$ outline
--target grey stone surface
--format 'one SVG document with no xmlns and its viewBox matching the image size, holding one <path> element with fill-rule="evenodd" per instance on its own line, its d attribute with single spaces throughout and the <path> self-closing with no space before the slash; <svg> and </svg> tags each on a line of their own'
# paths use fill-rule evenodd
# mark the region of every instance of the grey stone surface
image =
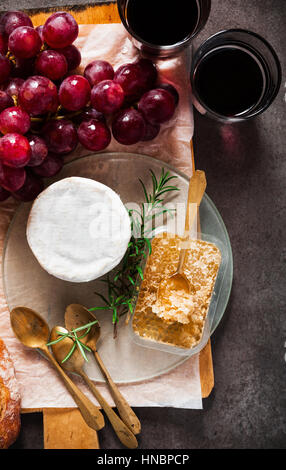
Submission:
<svg viewBox="0 0 286 470">
<path fill-rule="evenodd" d="M 286 209 L 285 186 L 286 177 L 285 134 L 285 75 L 283 75 L 282 85 L 278 96 L 268 111 L 254 120 L 233 126 L 226 127 L 195 113 L 195 153 L 197 167 L 205 170 L 208 178 L 208 193 L 222 214 L 231 238 L 234 258 L 234 285 L 227 311 L 212 340 L 215 378 L 215 387 L 210 397 L 204 401 L 204 408 L 201 412 L 171 409 L 138 409 L 138 414 L 142 422 L 142 434 L 139 438 L 140 448 L 160 449 L 227 448 L 286 448 L 286 361 L 286 326 L 285 322 L 286 306 L 285 286 L 286 270 Z M 278 53 L 284 72 L 286 63 L 285 51 L 286 37 L 285 33 L 286 11 L 286 0 L 213 0 L 211 13 L 207 26 L 197 39 L 196 44 L 219 30 L 234 27 L 248 28 L 261 34 L 271 43 Z M 36 448 L 42 446 L 41 429 L 42 423 L 40 418 L 26 416 L 20 438 L 14 448 Z M 4 7 L 8 9 L 74 4 L 74 1 L 62 0 L 7 0 Z M 100 434 L 102 448 L 121 448 L 109 425 Z M 76 4 L 89 3 L 83 0 Z"/>
</svg>

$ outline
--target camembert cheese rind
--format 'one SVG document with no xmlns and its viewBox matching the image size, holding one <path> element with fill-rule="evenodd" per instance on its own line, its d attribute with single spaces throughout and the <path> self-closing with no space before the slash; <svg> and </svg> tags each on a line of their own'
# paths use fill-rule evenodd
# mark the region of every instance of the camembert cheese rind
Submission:
<svg viewBox="0 0 286 470">
<path fill-rule="evenodd" d="M 59 181 L 51 185 L 39 195 L 32 206 L 27 225 L 27 238 L 29 246 L 40 264 L 48 273 L 66 281 L 77 282 L 87 282 L 102 276 L 119 264 L 125 253 L 131 236 L 131 229 L 129 216 L 119 196 L 109 187 L 91 179 L 79 177 L 70 177 Z"/>
</svg>

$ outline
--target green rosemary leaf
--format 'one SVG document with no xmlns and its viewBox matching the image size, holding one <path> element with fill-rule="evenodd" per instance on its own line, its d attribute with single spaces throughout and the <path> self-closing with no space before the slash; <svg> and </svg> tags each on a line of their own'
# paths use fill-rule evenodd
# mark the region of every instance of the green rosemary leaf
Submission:
<svg viewBox="0 0 286 470">
<path fill-rule="evenodd" d="M 72 330 L 72 332 L 76 332 L 81 331 L 92 326 L 97 323 L 99 322 L 96 320 L 93 321 L 88 323 L 82 326 Z"/>
<path fill-rule="evenodd" d="M 54 344 L 56 344 L 64 339 L 68 336 L 68 333 L 63 333 L 65 334 L 61 334 L 60 338 L 57 339 L 47 343 L 46 346 L 50 346 Z M 55 332 L 59 334 L 61 332 Z"/>
<path fill-rule="evenodd" d="M 143 280 L 144 276 L 143 278 L 143 272 L 141 267 L 140 266 L 136 266 L 136 268 L 142 280 Z"/>
<path fill-rule="evenodd" d="M 108 298 L 109 300 L 108 304 L 111 305 L 113 304 L 114 300 L 114 293 L 113 288 L 111 284 L 109 274 L 107 277 L 108 294 Z"/>
<path fill-rule="evenodd" d="M 149 201 L 149 197 L 147 193 L 147 191 L 145 185 L 141 179 L 139 177 L 139 180 L 143 189 L 144 195 L 147 202 Z"/>
<path fill-rule="evenodd" d="M 132 280 L 131 276 L 127 276 L 128 279 L 132 285 L 135 285 L 135 283 L 133 279 Z"/>
<path fill-rule="evenodd" d="M 88 351 L 89 352 L 93 351 L 88 347 L 88 346 L 78 339 L 78 341 L 82 347 Z"/>
<path fill-rule="evenodd" d="M 150 255 L 152 251 L 152 248 L 150 240 L 148 238 L 144 238 L 144 240 L 148 247 L 149 253 Z"/>
<path fill-rule="evenodd" d="M 79 340 L 87 336 L 89 333 L 91 329 L 91 327 L 90 325 L 87 329 L 87 330 L 84 334 L 79 337 Z"/>
<path fill-rule="evenodd" d="M 150 169 L 151 177 L 152 175 L 153 191 L 153 195 L 155 195 L 157 191 L 158 187 L 158 182 L 156 176 L 153 171 L 153 170 Z"/>
<path fill-rule="evenodd" d="M 173 179 L 176 179 L 178 177 L 174 175 L 172 176 L 170 176 L 166 178 L 164 182 L 166 183 L 164 184 L 166 184 Z"/>
<path fill-rule="evenodd" d="M 173 191 L 179 190 L 178 188 L 168 187 L 165 188 L 161 190 L 161 191 L 157 193 L 157 197 L 161 197 L 164 194 L 168 192 Z"/>
<path fill-rule="evenodd" d="M 105 306 L 107 307 L 93 307 L 88 309 L 90 312 L 95 311 L 105 310 L 109 310 L 110 309 L 109 306 Z"/>
<path fill-rule="evenodd" d="M 88 362 L 88 359 L 86 355 L 83 346 L 82 348 L 82 344 L 79 340 L 76 332 L 73 328 L 72 333 L 74 334 L 76 343 L 77 346 L 85 360 L 86 361 Z"/>
<path fill-rule="evenodd" d="M 89 362 L 84 350 L 83 345 L 80 341 L 77 341 L 76 343 L 80 351 L 83 356 L 85 361 L 88 362 Z"/>
<path fill-rule="evenodd" d="M 133 307 L 131 302 L 129 301 L 127 301 L 127 302 L 129 309 L 130 313 L 133 314 Z"/>
<path fill-rule="evenodd" d="M 67 355 L 61 362 L 62 363 L 66 362 L 71 356 L 73 353 L 76 347 L 76 342 L 75 342 Z"/>
<path fill-rule="evenodd" d="M 118 316 L 117 312 L 117 308 L 114 307 L 113 310 L 113 324 L 117 323 L 119 319 Z"/>
</svg>

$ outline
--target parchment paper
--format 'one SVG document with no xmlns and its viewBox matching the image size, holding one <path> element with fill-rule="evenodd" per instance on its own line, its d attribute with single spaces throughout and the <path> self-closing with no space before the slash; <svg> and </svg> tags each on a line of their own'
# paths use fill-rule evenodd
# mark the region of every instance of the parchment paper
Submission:
<svg viewBox="0 0 286 470">
<path fill-rule="evenodd" d="M 162 126 L 160 134 L 154 141 L 141 143 L 127 147 L 119 144 L 113 139 L 107 151 L 128 151 L 149 155 L 171 164 L 178 169 L 191 176 L 192 166 L 190 143 L 193 133 L 193 119 L 189 81 L 190 57 L 188 51 L 176 58 L 157 62 L 161 80 L 175 85 L 180 95 L 180 101 L 174 117 L 171 121 Z M 22 408 L 67 407 L 75 406 L 73 400 L 66 390 L 61 380 L 50 364 L 35 351 L 22 346 L 14 336 L 10 326 L 10 319 L 3 289 L 1 271 L 0 288 L 0 335 L 4 340 L 14 361 L 17 377 L 19 381 L 22 399 Z M 158 378 L 138 384 L 120 386 L 121 391 L 132 406 L 162 406 L 198 409 L 202 407 L 199 367 L 199 360 L 198 355 L 192 357 L 174 370 Z M 81 70 L 89 62 L 96 59 L 103 59 L 108 61 L 116 68 L 137 58 L 138 53 L 129 40 L 123 26 L 119 24 L 109 25 L 81 25 L 79 37 L 76 42 L 82 53 L 82 59 Z M 0 204 L 0 253 L 2 258 L 5 235 L 17 204 L 11 199 Z M 99 385 L 100 391 L 110 404 L 114 405 L 106 386 Z M 86 150 L 78 147 L 74 155 L 67 156 L 67 160 L 87 154 Z M 79 378 L 72 376 L 80 387 L 91 399 L 95 401 Z"/>
</svg>

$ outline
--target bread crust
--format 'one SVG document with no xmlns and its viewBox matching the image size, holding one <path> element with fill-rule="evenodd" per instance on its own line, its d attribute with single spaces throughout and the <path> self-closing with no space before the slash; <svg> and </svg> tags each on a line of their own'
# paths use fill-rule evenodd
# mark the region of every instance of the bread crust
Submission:
<svg viewBox="0 0 286 470">
<path fill-rule="evenodd" d="M 15 440 L 16 440 L 20 430 L 20 405 L 21 407 L 19 388 L 17 380 L 15 376 L 15 372 L 12 360 L 6 347 L 3 341 L 0 338 L 0 449 L 6 449 L 12 445 Z"/>
</svg>

